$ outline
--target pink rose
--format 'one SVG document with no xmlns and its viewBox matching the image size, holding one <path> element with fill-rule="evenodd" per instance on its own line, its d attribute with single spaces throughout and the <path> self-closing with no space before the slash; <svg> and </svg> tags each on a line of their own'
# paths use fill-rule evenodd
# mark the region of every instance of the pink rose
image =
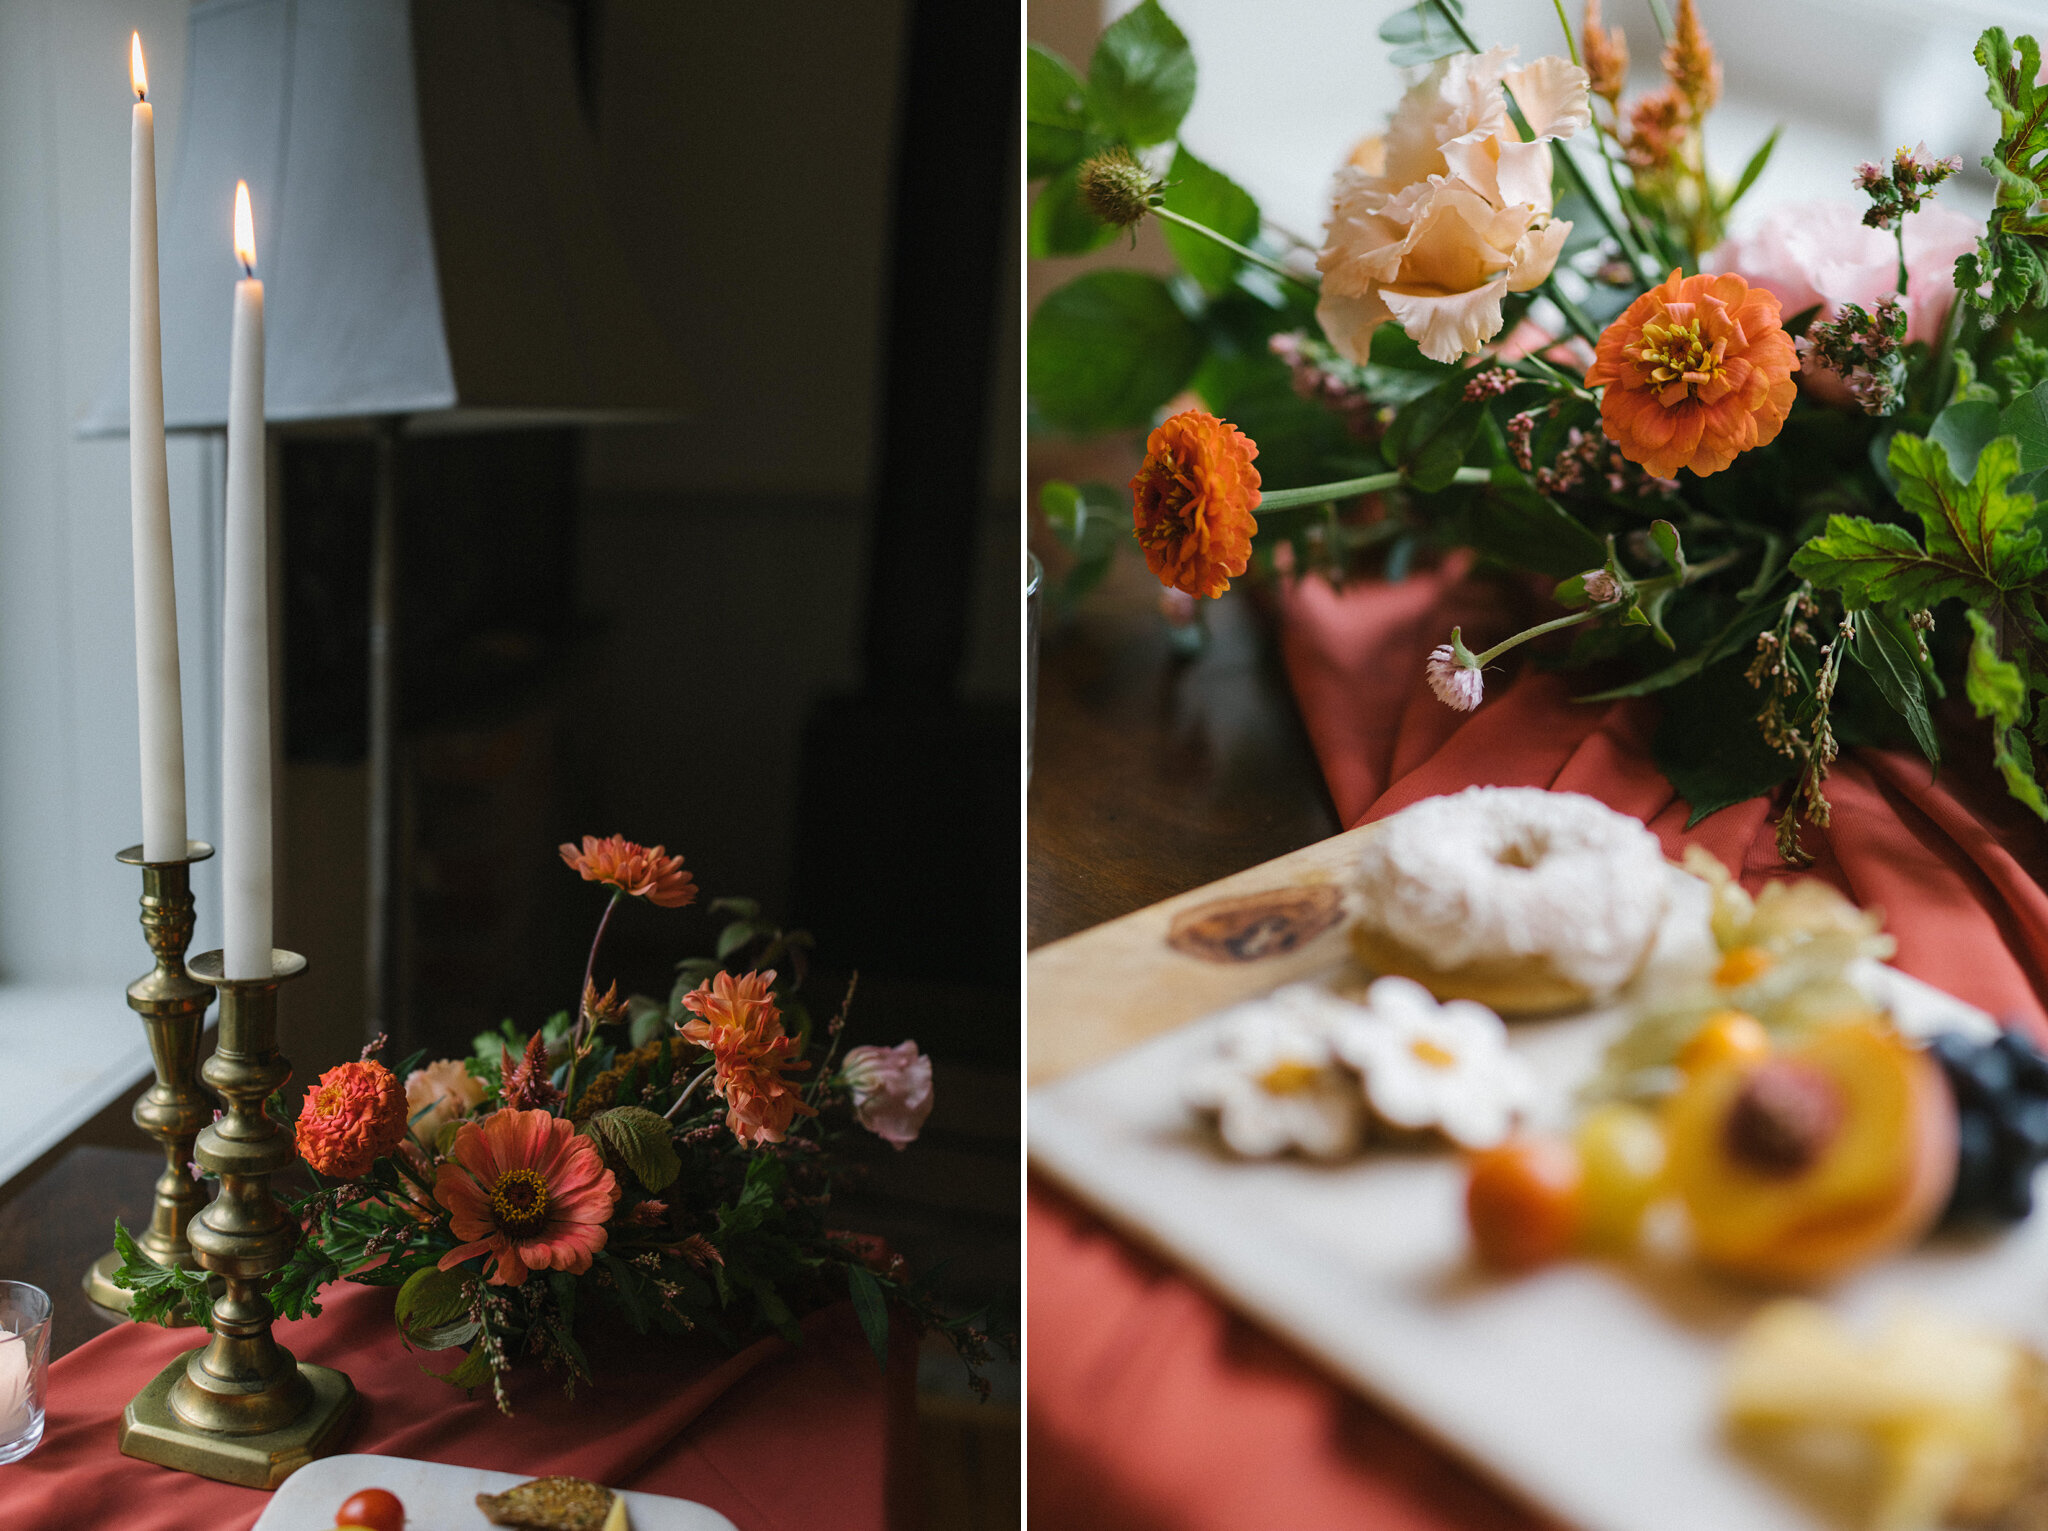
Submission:
<svg viewBox="0 0 2048 1531">
<path fill-rule="evenodd" d="M 931 1059 L 920 1054 L 915 1041 L 906 1041 L 892 1048 L 865 1046 L 849 1049 L 842 1066 L 842 1077 L 851 1089 L 855 1116 L 862 1125 L 899 1149 L 914 1141 L 934 1106 Z"/>
<path fill-rule="evenodd" d="M 422 1145 L 431 1147 L 440 1128 L 448 1122 L 464 1116 L 484 1099 L 484 1083 L 470 1075 L 462 1062 L 457 1060 L 439 1060 L 411 1072 L 405 1082 L 406 1110 L 410 1133 Z"/>
<path fill-rule="evenodd" d="M 1862 225 L 1860 207 L 1848 201 L 1825 200 L 1782 205 L 1772 210 L 1751 234 L 1726 240 L 1703 259 L 1703 270 L 1734 272 L 1777 295 L 1786 320 L 1817 304 L 1823 305 L 1819 318 L 1832 318 L 1843 304 L 1858 303 L 1868 310 L 1897 290 L 1897 249 L 1892 235 Z M 1937 203 L 1905 218 L 1904 241 L 1908 278 L 1908 340 L 1937 341 L 1954 295 L 1953 268 L 1956 258 L 1975 246 L 1981 222 Z M 1851 401 L 1845 384 L 1832 373 L 1809 365 L 1798 376 L 1820 396 L 1838 404 Z"/>
</svg>

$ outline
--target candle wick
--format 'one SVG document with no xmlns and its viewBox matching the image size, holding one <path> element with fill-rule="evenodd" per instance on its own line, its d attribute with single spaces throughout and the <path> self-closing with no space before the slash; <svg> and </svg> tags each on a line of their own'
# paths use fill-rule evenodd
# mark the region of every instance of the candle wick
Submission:
<svg viewBox="0 0 2048 1531">
<path fill-rule="evenodd" d="M 254 271 L 253 264 L 245 260 L 240 262 L 246 278 L 253 279 L 254 275 Z"/>
<path fill-rule="evenodd" d="M 136 88 L 136 95 L 138 102 L 146 102 L 147 98 L 146 89 L 140 88 Z"/>
</svg>

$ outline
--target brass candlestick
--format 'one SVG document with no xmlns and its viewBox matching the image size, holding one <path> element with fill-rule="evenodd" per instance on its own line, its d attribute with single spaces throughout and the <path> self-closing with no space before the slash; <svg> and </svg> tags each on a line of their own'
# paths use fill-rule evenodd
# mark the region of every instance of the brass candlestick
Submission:
<svg viewBox="0 0 2048 1531">
<path fill-rule="evenodd" d="M 262 979 L 225 979 L 220 950 L 191 959 L 191 976 L 222 991 L 217 1050 L 200 1072 L 224 1103 L 225 1115 L 199 1133 L 196 1150 L 199 1163 L 222 1180 L 220 1194 L 191 1223 L 188 1236 L 201 1266 L 224 1279 L 225 1290 L 212 1306 L 213 1339 L 167 1366 L 127 1407 L 118 1441 L 123 1454 L 243 1486 L 268 1489 L 337 1445 L 353 1414 L 357 1394 L 341 1372 L 297 1360 L 272 1337 L 273 1308 L 262 1292 L 266 1279 L 287 1261 L 301 1232 L 271 1193 L 270 1178 L 295 1160 L 293 1141 L 264 1110 L 264 1102 L 290 1079 L 290 1067 L 276 1047 L 276 1003 L 279 984 L 304 970 L 304 957 L 274 950 L 272 974 Z"/>
<path fill-rule="evenodd" d="M 196 1080 L 199 1041 L 213 990 L 188 976 L 183 962 L 195 919 L 189 867 L 214 855 L 212 846 L 191 840 L 182 859 L 146 862 L 142 845 L 132 846 L 117 854 L 118 861 L 143 868 L 142 923 L 157 966 L 127 987 L 127 1003 L 144 1019 L 157 1080 L 134 1104 L 133 1118 L 137 1126 L 162 1142 L 167 1167 L 156 1183 L 150 1226 L 137 1240 L 142 1250 L 159 1265 L 193 1270 L 197 1263 L 187 1237 L 188 1224 L 204 1204 L 201 1189 L 190 1168 L 196 1136 L 210 1118 L 214 1102 Z M 121 1263 L 118 1252 L 108 1251 L 89 1268 L 82 1282 L 88 1298 L 102 1308 L 126 1314 L 134 1293 L 113 1284 L 112 1275 Z"/>
</svg>

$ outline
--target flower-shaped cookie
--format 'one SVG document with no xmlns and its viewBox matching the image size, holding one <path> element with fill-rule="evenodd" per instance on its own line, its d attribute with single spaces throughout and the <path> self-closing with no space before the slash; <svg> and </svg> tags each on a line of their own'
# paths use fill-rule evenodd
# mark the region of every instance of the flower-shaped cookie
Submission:
<svg viewBox="0 0 2048 1531">
<path fill-rule="evenodd" d="M 1331 1029 L 1343 1012 L 1354 1008 L 1313 985 L 1296 984 L 1236 1007 L 1222 1018 L 1215 1051 L 1192 1065 L 1183 1079 L 1183 1097 L 1192 1108 L 1215 1114 L 1219 1135 L 1233 1152 L 1248 1157 L 1271 1157 L 1294 1149 L 1316 1159 L 1344 1158 L 1360 1144 L 1365 1112 L 1355 1078 L 1338 1064 L 1331 1047 Z"/>
<path fill-rule="evenodd" d="M 1410 979 L 1389 976 L 1372 983 L 1363 1007 L 1349 1006 L 1333 1028 L 1331 1040 L 1336 1056 L 1359 1072 L 1372 1113 L 1390 1125 L 1406 1131 L 1437 1130 L 1461 1148 L 1484 1149 L 1502 1142 L 1531 1103 L 1534 1083 L 1525 1063 L 1508 1050 L 1506 1028 L 1496 1013 L 1472 1001 L 1456 1000 L 1440 1005 L 1427 989 Z"/>
</svg>

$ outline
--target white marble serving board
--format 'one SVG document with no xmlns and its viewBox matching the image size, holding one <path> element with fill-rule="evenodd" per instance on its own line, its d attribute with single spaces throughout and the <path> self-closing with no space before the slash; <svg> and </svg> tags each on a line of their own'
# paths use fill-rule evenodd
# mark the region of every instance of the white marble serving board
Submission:
<svg viewBox="0 0 2048 1531">
<path fill-rule="evenodd" d="M 350 1454 L 318 1459 L 298 1471 L 277 1489 L 252 1531 L 334 1531 L 336 1511 L 349 1496 L 365 1488 L 382 1488 L 398 1496 L 406 1510 L 406 1531 L 492 1531 L 475 1502 L 477 1493 L 500 1493 L 535 1476 L 491 1471 L 375 1454 Z M 738 1531 L 729 1518 L 701 1504 L 661 1495 L 622 1490 L 633 1531 Z"/>
<path fill-rule="evenodd" d="M 1130 1235 L 1164 1253 L 1254 1318 L 1382 1402 L 1516 1496 L 1583 1531 L 1806 1531 L 1856 1525 L 1858 1505 L 1773 1476 L 1722 1441 L 1717 1421 L 1718 1368 L 1727 1340 L 1764 1299 L 1688 1266 L 1569 1261 L 1520 1279 L 1494 1278 L 1472 1265 L 1463 1217 L 1463 1171 L 1450 1153 L 1372 1153 L 1337 1165 L 1232 1159 L 1182 1104 L 1178 1086 L 1187 1060 L 1211 1046 L 1216 1020 L 1209 1016 L 1031 1093 L 1028 1136 L 1033 1163 Z M 2003 1235 L 1971 1242 L 1942 1239 L 1857 1276 L 1825 1295 L 1832 1306 L 1860 1316 L 1907 1297 L 2048 1346 L 2048 1211 Z M 1619 1008 L 1510 1028 L 1554 1104 L 1585 1075 L 1626 1014 Z M 1864 976 L 1909 1030 L 1990 1032 L 1989 1017 L 1900 973 L 1871 964 Z M 1328 969 L 1322 981 L 1357 980 L 1348 964 Z"/>
</svg>

